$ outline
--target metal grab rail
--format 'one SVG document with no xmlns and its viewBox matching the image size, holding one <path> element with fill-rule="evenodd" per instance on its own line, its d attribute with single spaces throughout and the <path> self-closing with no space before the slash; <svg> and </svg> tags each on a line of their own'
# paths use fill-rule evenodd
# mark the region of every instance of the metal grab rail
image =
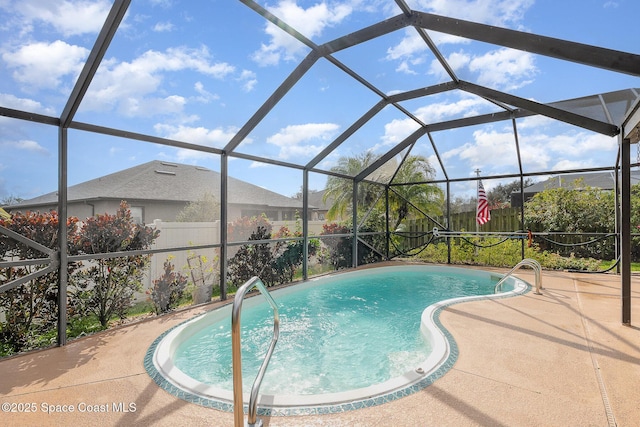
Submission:
<svg viewBox="0 0 640 427">
<path fill-rule="evenodd" d="M 260 386 L 265 372 L 267 368 L 279 336 L 279 314 L 277 305 L 268 291 L 262 282 L 258 277 L 253 277 L 238 289 L 234 299 L 232 311 L 232 356 L 233 378 L 234 412 L 234 423 L 235 427 L 244 427 L 244 421 L 242 378 L 241 335 L 240 323 L 242 304 L 245 296 L 249 291 L 255 287 L 263 294 L 273 309 L 274 313 L 274 334 L 269 348 L 260 368 L 251 390 L 248 411 L 248 418 L 247 425 L 251 427 L 262 427 L 262 421 L 256 418 L 257 399 Z"/>
<path fill-rule="evenodd" d="M 497 283 L 494 289 L 496 293 L 500 290 L 502 285 L 506 280 L 510 276 L 518 269 L 524 266 L 529 266 L 534 270 L 535 274 L 535 281 L 536 289 L 535 294 L 539 295 L 543 294 L 539 290 L 543 289 L 542 284 L 541 272 L 542 268 L 538 261 L 528 258 L 524 259 L 517 264 Z"/>
</svg>

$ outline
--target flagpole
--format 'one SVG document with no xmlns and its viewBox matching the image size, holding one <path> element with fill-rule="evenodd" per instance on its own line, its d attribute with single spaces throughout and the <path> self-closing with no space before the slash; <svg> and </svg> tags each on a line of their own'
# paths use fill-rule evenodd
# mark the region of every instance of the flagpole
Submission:
<svg viewBox="0 0 640 427">
<path fill-rule="evenodd" d="M 479 178 L 481 170 L 478 168 L 473 172 L 475 172 L 478 179 L 476 182 L 477 184 L 476 194 L 477 198 L 476 203 L 476 219 L 475 223 L 476 227 L 476 237 L 478 236 L 479 230 L 479 224 L 477 218 L 477 213 L 478 215 L 477 208 L 479 200 L 479 192 L 480 182 Z M 477 257 L 478 254 L 478 246 L 474 246 L 474 252 Z"/>
</svg>

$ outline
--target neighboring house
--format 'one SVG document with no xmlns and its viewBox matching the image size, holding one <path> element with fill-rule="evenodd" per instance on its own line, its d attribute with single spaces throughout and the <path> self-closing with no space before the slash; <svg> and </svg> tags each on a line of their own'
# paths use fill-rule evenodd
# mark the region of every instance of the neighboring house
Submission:
<svg viewBox="0 0 640 427">
<path fill-rule="evenodd" d="M 315 191 L 310 191 L 308 196 L 309 200 L 309 205 L 314 207 L 312 210 L 310 207 L 310 220 L 319 220 L 323 221 L 326 220 L 326 215 L 332 204 L 333 200 L 331 199 L 326 202 L 323 200 L 325 192 L 325 190 Z"/>
<path fill-rule="evenodd" d="M 543 181 L 524 188 L 524 202 L 530 200 L 534 195 L 547 189 L 562 188 L 577 188 L 584 187 L 599 188 L 605 190 L 614 190 L 615 186 L 615 174 L 612 170 L 611 172 L 574 173 L 555 176 Z M 518 191 L 514 191 L 511 195 L 511 207 L 519 207 L 522 205 L 522 194 Z M 640 171 L 631 171 L 631 185 L 640 183 Z M 576 182 L 581 180 L 580 185 Z"/>
<path fill-rule="evenodd" d="M 220 173 L 203 167 L 160 161 L 152 161 L 147 163 L 68 187 L 68 215 L 77 217 L 81 219 L 104 213 L 115 214 L 122 199 L 129 204 L 132 216 L 138 223 L 150 224 L 157 219 L 165 221 L 174 221 L 177 215 L 188 203 L 202 199 L 205 193 L 211 194 L 220 202 Z M 291 198 L 234 178 L 228 177 L 228 221 L 244 216 L 254 216 L 265 213 L 271 221 L 295 220 L 296 211 L 302 213 L 302 200 Z M 57 193 L 53 192 L 5 207 L 10 212 L 31 210 L 43 212 L 57 209 Z"/>
</svg>

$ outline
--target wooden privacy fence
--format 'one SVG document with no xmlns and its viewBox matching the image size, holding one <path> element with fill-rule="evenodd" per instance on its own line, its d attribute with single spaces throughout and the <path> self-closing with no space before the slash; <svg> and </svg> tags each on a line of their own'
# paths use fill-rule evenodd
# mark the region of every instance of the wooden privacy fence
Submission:
<svg viewBox="0 0 640 427">
<path fill-rule="evenodd" d="M 488 223 L 478 226 L 478 231 L 485 232 L 511 232 L 521 230 L 520 212 L 520 208 L 507 208 L 491 211 L 491 219 Z M 450 222 L 448 228 L 451 231 L 459 231 L 476 232 L 476 211 L 454 213 L 450 217 Z M 422 219 L 409 220 L 407 224 L 407 231 L 431 231 L 435 225 L 434 221 L 428 218 L 420 218 Z M 447 220 L 444 216 L 435 218 L 438 223 L 445 225 Z"/>
<path fill-rule="evenodd" d="M 483 232 L 512 232 L 521 230 L 520 215 L 520 208 L 506 208 L 491 211 L 491 219 L 488 223 L 478 226 L 478 231 Z M 430 240 L 430 236 L 426 235 L 435 227 L 442 229 L 430 218 L 415 219 L 407 220 L 403 229 L 403 233 L 406 238 L 402 244 L 403 248 L 412 248 L 421 246 Z M 452 214 L 450 217 L 450 224 L 447 230 L 461 232 L 470 232 L 472 233 L 476 231 L 476 211 Z M 434 219 L 440 224 L 446 225 L 446 218 L 439 217 Z"/>
<path fill-rule="evenodd" d="M 485 224 L 478 227 L 478 231 L 486 232 L 511 231 L 516 231 L 521 230 L 520 213 L 520 208 L 506 208 L 491 211 L 491 220 Z M 449 230 L 454 231 L 461 231 L 476 232 L 476 211 L 471 211 L 452 214 L 450 218 Z M 441 224 L 446 224 L 445 218 L 437 218 Z"/>
</svg>

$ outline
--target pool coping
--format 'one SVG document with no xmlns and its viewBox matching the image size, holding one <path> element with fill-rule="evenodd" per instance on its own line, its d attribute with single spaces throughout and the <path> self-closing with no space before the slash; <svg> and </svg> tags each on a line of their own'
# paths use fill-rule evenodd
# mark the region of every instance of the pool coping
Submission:
<svg viewBox="0 0 640 427">
<path fill-rule="evenodd" d="M 344 392 L 321 395 L 300 396 L 282 395 L 259 395 L 257 416 L 289 416 L 334 414 L 384 404 L 415 393 L 429 386 L 451 369 L 458 359 L 458 349 L 454 336 L 440 323 L 440 313 L 449 306 L 471 301 L 508 298 L 525 294 L 531 290 L 531 285 L 523 280 L 512 276 L 515 282 L 514 290 L 498 294 L 461 297 L 444 300 L 426 307 L 421 316 L 421 331 L 431 342 L 433 350 L 426 360 L 419 364 L 414 370 L 376 385 Z M 147 351 L 144 358 L 144 366 L 148 374 L 158 386 L 172 395 L 188 402 L 222 411 L 233 412 L 233 392 L 200 383 L 187 376 L 172 365 L 167 368 L 157 357 L 158 346 L 167 335 L 175 333 L 203 315 L 200 315 L 176 325 L 156 338 Z M 171 375 L 177 376 L 188 383 L 190 389 L 185 388 L 165 377 L 161 371 L 172 370 Z M 248 403 L 248 393 L 244 393 L 245 397 L 244 401 Z M 249 408 L 245 402 L 244 407 L 245 411 Z M 216 309 L 223 311 L 226 306 Z M 322 402 L 317 401 L 322 396 Z"/>
</svg>

